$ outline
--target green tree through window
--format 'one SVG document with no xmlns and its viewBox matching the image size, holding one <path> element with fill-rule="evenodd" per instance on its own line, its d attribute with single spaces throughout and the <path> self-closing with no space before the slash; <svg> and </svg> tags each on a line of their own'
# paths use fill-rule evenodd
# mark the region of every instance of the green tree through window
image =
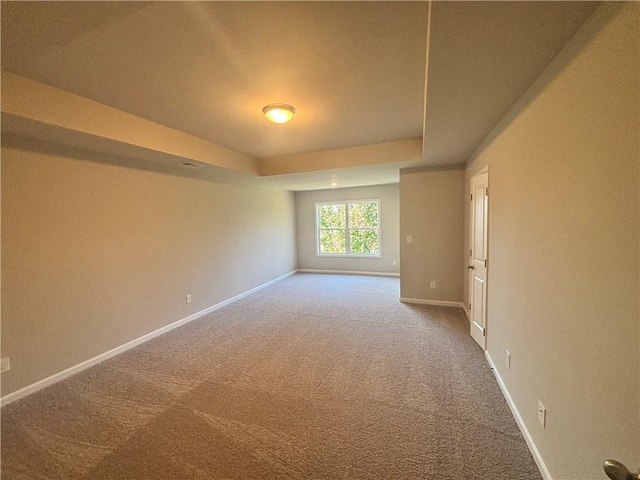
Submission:
<svg viewBox="0 0 640 480">
<path fill-rule="evenodd" d="M 368 200 L 366 201 L 352 201 L 325 203 L 316 203 L 317 251 L 318 255 L 380 256 L 379 204 L 379 200 Z"/>
</svg>

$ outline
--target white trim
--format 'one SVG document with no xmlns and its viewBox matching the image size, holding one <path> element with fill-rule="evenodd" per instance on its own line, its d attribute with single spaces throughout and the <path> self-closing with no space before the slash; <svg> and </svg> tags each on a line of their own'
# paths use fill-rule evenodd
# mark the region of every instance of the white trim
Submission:
<svg viewBox="0 0 640 480">
<path fill-rule="evenodd" d="M 468 322 L 470 322 L 470 312 L 467 306 L 467 304 L 463 303 L 462 307 L 466 316 Z"/>
<path fill-rule="evenodd" d="M 503 380 L 495 366 L 495 365 L 488 351 L 484 351 L 485 355 L 489 364 L 492 369 L 498 384 L 507 402 L 535 461 L 544 480 L 552 480 L 552 477 L 524 421 Z"/>
<path fill-rule="evenodd" d="M 281 276 L 221 302 L 153 331 L 71 367 L 4 396 L 0 400 L 0 406 L 4 406 L 58 382 L 70 376 L 82 371 L 141 344 L 194 320 L 268 286 L 292 275 L 296 273 L 296 269 Z"/>
<path fill-rule="evenodd" d="M 401 275 L 399 273 L 387 272 L 380 272 L 358 271 L 336 270 L 312 269 L 298 269 L 297 272 L 304 273 L 332 274 L 360 275 L 367 276 L 379 276 L 394 277 L 398 277 Z"/>
<path fill-rule="evenodd" d="M 363 254 L 316 254 L 316 257 L 321 258 L 349 258 L 368 259 L 366 258 L 375 259 L 381 259 L 383 255 Z M 340 230 L 339 228 L 335 230 Z"/>
<path fill-rule="evenodd" d="M 448 301 L 421 299 L 401 297 L 400 302 L 404 303 L 417 304 L 430 305 L 441 306 L 456 307 L 464 309 L 464 306 L 462 302 Z"/>
</svg>

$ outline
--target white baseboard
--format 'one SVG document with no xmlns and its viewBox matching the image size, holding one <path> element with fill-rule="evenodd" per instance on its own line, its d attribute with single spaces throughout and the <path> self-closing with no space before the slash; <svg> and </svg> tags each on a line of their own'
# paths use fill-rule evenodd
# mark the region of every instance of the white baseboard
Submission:
<svg viewBox="0 0 640 480">
<path fill-rule="evenodd" d="M 385 272 L 377 272 L 357 271 L 335 270 L 309 269 L 298 269 L 297 272 L 304 273 L 334 274 L 358 275 L 369 276 L 379 276 L 398 277 L 401 275 L 399 273 Z"/>
<path fill-rule="evenodd" d="M 297 272 L 294 270 L 288 273 L 228 299 L 153 331 L 85 361 L 4 396 L 0 400 L 0 406 L 4 406 L 80 372 L 114 356 L 126 351 L 194 320 L 268 286 L 292 275 Z"/>
<path fill-rule="evenodd" d="M 463 303 L 462 307 L 466 316 L 468 322 L 470 322 L 470 312 L 466 304 Z"/>
<path fill-rule="evenodd" d="M 537 465 L 544 480 L 552 480 L 552 477 L 523 419 L 509 392 L 494 363 L 488 351 L 485 350 L 485 356 L 492 369 L 499 386 L 505 398 L 520 429 L 532 455 Z"/>
<path fill-rule="evenodd" d="M 464 306 L 462 302 L 448 301 L 421 299 L 401 297 L 400 302 L 404 303 L 417 304 L 428 305 L 441 306 L 456 307 L 464 309 Z"/>
</svg>

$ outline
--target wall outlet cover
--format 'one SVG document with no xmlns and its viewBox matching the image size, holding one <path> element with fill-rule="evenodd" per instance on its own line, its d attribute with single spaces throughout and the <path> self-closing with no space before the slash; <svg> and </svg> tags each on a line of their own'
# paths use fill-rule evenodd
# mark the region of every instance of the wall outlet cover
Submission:
<svg viewBox="0 0 640 480">
<path fill-rule="evenodd" d="M 10 361 L 9 357 L 4 357 L 6 358 L 2 358 L 0 362 L 0 373 L 5 372 L 10 370 Z"/>
</svg>

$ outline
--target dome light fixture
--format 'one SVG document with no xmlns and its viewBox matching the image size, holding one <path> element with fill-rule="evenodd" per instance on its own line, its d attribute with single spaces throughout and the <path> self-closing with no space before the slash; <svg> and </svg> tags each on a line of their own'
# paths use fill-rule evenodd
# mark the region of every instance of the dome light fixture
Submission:
<svg viewBox="0 0 640 480">
<path fill-rule="evenodd" d="M 296 109 L 292 106 L 288 104 L 280 103 L 275 103 L 266 105 L 262 109 L 263 113 L 264 113 L 269 121 L 280 124 L 288 122 L 292 120 L 295 113 L 296 113 Z"/>
</svg>

